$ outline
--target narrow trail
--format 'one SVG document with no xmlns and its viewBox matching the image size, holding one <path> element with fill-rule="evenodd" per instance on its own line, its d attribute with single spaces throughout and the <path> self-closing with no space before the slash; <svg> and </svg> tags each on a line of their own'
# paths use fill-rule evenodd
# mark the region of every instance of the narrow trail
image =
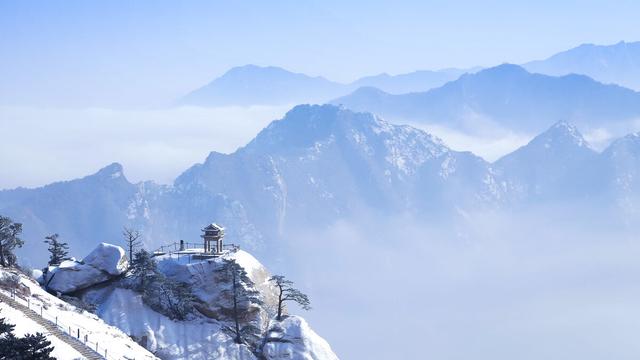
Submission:
<svg viewBox="0 0 640 360">
<path fill-rule="evenodd" d="M 0 301 L 7 304 L 13 308 L 22 312 L 26 316 L 43 327 L 53 335 L 70 346 L 77 351 L 84 357 L 89 360 L 104 360 L 104 358 L 92 349 L 84 344 L 79 340 L 67 334 L 50 321 L 41 317 L 33 310 L 17 302 L 10 297 L 0 293 Z"/>
</svg>

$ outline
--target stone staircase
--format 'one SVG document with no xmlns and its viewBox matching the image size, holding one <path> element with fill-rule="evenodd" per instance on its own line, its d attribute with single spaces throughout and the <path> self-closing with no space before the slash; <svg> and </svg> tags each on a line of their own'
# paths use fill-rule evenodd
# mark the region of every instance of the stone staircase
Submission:
<svg viewBox="0 0 640 360">
<path fill-rule="evenodd" d="M 19 303 L 8 296 L 0 292 L 0 301 L 5 303 L 15 309 L 19 310 L 26 316 L 46 329 L 50 333 L 69 345 L 78 352 L 85 358 L 89 360 L 104 360 L 105 358 L 83 343 L 79 340 L 69 335 L 60 329 L 53 323 L 39 316 L 38 313 Z"/>
</svg>

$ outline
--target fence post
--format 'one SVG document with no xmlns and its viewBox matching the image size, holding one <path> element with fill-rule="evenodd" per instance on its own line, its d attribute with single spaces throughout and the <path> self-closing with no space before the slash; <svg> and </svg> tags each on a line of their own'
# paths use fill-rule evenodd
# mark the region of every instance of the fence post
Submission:
<svg viewBox="0 0 640 360">
<path fill-rule="evenodd" d="M 30 296 L 28 299 L 28 307 L 30 310 Z"/>
<path fill-rule="evenodd" d="M 55 320 L 56 327 L 58 324 L 58 318 L 56 315 Z"/>
<path fill-rule="evenodd" d="M 80 339 L 80 330 L 78 327 L 77 332 L 77 338 Z"/>
</svg>

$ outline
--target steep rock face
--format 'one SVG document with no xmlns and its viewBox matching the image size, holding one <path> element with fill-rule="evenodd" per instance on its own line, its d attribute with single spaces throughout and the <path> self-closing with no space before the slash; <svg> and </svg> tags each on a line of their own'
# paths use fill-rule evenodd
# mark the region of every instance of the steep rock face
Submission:
<svg viewBox="0 0 640 360">
<path fill-rule="evenodd" d="M 282 339 L 288 343 L 269 350 L 272 354 L 289 354 L 289 359 L 303 359 L 332 360 L 337 358 L 326 341 L 316 334 L 302 318 L 291 316 L 280 322 L 273 323 L 268 318 L 274 316 L 269 309 L 273 308 L 277 299 L 274 287 L 268 282 L 269 272 L 260 262 L 247 252 L 238 251 L 216 258 L 200 260 L 182 254 L 166 255 L 157 257 L 160 272 L 171 279 L 190 284 L 198 301 L 197 312 L 184 321 L 173 320 L 151 308 L 143 300 L 142 295 L 132 290 L 120 287 L 114 284 L 86 289 L 82 295 L 83 300 L 97 305 L 97 314 L 106 322 L 117 327 L 134 338 L 161 359 L 256 359 L 254 353 L 245 345 L 237 345 L 225 329 L 232 324 L 229 316 L 232 305 L 231 299 L 222 294 L 231 287 L 230 280 L 220 275 L 220 270 L 226 260 L 234 260 L 244 268 L 252 283 L 242 285 L 259 291 L 264 302 L 260 307 L 249 309 L 240 307 L 252 317 L 244 321 L 254 321 L 264 333 L 269 325 L 273 329 L 278 329 Z M 257 346 L 263 345 L 263 340 L 258 339 Z"/>
<path fill-rule="evenodd" d="M 199 310 L 220 320 L 226 319 L 233 306 L 231 299 L 222 295 L 223 290 L 228 290 L 231 280 L 225 277 L 221 272 L 226 260 L 234 260 L 247 271 L 248 278 L 253 282 L 252 286 L 259 290 L 266 307 L 275 307 L 277 299 L 275 288 L 268 281 L 270 275 L 266 268 L 256 259 L 246 251 L 239 250 L 206 261 L 198 261 L 184 256 L 180 258 L 162 256 L 157 257 L 159 270 L 166 276 L 191 285 L 200 302 Z M 257 313 L 256 316 L 262 316 L 266 315 Z"/>
<path fill-rule="evenodd" d="M 213 320 L 174 321 L 148 307 L 142 300 L 141 295 L 130 290 L 117 288 L 107 293 L 102 303 L 98 306 L 97 315 L 107 323 L 118 328 L 127 334 L 137 339 L 145 345 L 147 349 L 162 359 L 208 359 L 212 358 L 226 360 L 245 359 L 250 360 L 256 358 L 246 347 L 237 345 L 228 335 L 223 332 L 221 324 Z"/>
<path fill-rule="evenodd" d="M 243 204 L 252 223 L 268 238 L 277 237 L 291 227 L 327 224 L 340 217 L 351 217 L 362 209 L 376 209 L 385 213 L 413 210 L 420 212 L 448 211 L 456 207 L 471 207 L 488 198 L 493 201 L 501 195 L 487 163 L 472 154 L 452 151 L 436 138 L 412 127 L 392 125 L 368 113 L 356 113 L 334 106 L 302 106 L 294 107 L 282 120 L 273 122 L 245 147 L 230 155 L 212 153 L 203 164 L 194 166 L 177 178 L 175 186 L 180 189 L 198 187 L 210 193 L 218 192 L 223 193 Z"/>
</svg>

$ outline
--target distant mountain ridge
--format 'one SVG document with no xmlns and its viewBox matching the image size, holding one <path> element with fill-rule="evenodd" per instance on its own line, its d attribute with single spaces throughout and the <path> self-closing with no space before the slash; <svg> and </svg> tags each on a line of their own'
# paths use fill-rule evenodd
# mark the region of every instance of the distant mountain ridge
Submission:
<svg viewBox="0 0 640 360">
<path fill-rule="evenodd" d="M 423 92 L 443 86 L 449 82 L 454 81 L 464 74 L 475 74 L 483 68 L 478 67 L 463 69 L 452 68 L 433 71 L 427 70 L 420 70 L 404 74 L 392 75 L 384 73 L 360 78 L 350 83 L 340 83 L 328 80 L 322 77 L 313 77 L 272 66 L 245 65 L 233 68 L 208 84 L 178 100 L 178 104 L 206 106 L 240 105 L 290 105 L 302 103 L 323 103 L 335 98 L 343 96 L 362 87 L 375 87 L 387 93 L 395 95 L 418 92 Z M 563 76 L 572 74 L 585 75 L 603 84 L 614 84 L 640 91 L 640 42 L 622 42 L 612 45 L 585 44 L 553 55 L 546 59 L 528 62 L 520 66 L 530 72 L 553 76 Z"/>
<path fill-rule="evenodd" d="M 582 126 L 600 126 L 607 123 L 630 120 L 640 116 L 640 93 L 615 85 L 605 85 L 583 75 L 568 75 L 557 77 L 530 73 L 520 66 L 509 64 L 504 64 L 472 74 L 467 74 L 438 88 L 423 92 L 398 95 L 392 95 L 375 88 L 361 88 L 346 96 L 335 99 L 331 103 L 340 104 L 357 111 L 370 111 L 397 122 L 409 121 L 440 124 L 455 128 L 472 130 L 487 123 L 496 124 L 515 131 L 539 132 L 561 119 Z"/>
<path fill-rule="evenodd" d="M 611 45 L 604 45 L 584 44 L 566 51 L 561 52 L 543 60 L 529 62 L 522 65 L 527 71 L 556 76 L 566 75 L 571 73 L 586 75 L 602 83 L 615 84 L 640 91 L 640 42 L 621 42 Z"/>
<path fill-rule="evenodd" d="M 318 102 L 341 93 L 343 85 L 333 82 L 321 77 L 311 77 L 304 74 L 290 72 L 279 67 L 263 67 L 252 65 L 246 65 L 239 67 L 233 68 L 203 87 L 192 92 L 180 100 L 180 104 L 212 106 L 237 105 L 245 106 L 250 105 L 280 105 L 304 102 Z"/>
<path fill-rule="evenodd" d="M 456 69 L 445 69 L 438 71 L 416 71 L 411 73 L 396 75 L 381 74 L 373 76 L 364 77 L 351 83 L 340 83 L 328 80 L 322 77 L 312 77 L 304 74 L 291 72 L 282 68 L 271 66 L 247 65 L 233 68 L 203 87 L 197 89 L 178 100 L 178 105 L 217 106 L 237 105 L 241 106 L 256 105 L 290 105 L 302 103 L 323 103 L 339 96 L 344 95 L 362 86 L 375 86 L 392 93 L 403 93 L 417 91 L 421 91 L 440 86 L 464 74 L 468 70 Z M 476 67 L 468 71 L 477 71 Z"/>
</svg>

